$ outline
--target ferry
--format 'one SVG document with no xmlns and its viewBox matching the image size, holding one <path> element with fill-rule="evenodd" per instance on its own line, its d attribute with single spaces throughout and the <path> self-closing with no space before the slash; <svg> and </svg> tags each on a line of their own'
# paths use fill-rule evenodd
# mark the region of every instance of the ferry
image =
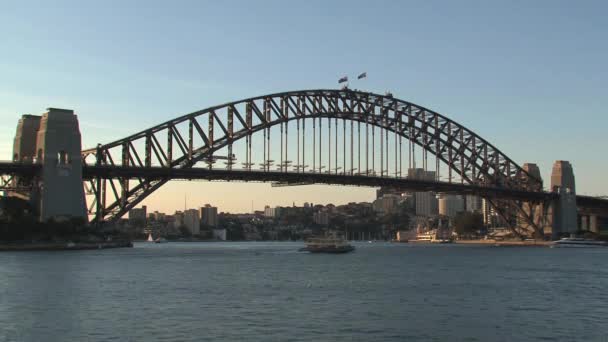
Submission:
<svg viewBox="0 0 608 342">
<path fill-rule="evenodd" d="M 329 237 L 331 238 L 311 238 L 306 241 L 306 247 L 300 249 L 300 251 L 307 251 L 311 253 L 345 253 L 353 251 L 355 247 L 349 244 L 346 240 L 339 238 Z"/>
<path fill-rule="evenodd" d="M 416 235 L 416 239 L 414 240 L 409 240 L 409 242 L 422 243 L 429 243 L 433 241 L 435 234 L 430 232 L 426 232 L 428 233 L 420 233 Z"/>
<path fill-rule="evenodd" d="M 595 240 L 582 238 L 575 238 L 571 237 L 569 238 L 563 238 L 552 243 L 551 246 L 553 248 L 570 248 L 591 247 L 608 247 L 608 242 L 604 241 Z"/>
<path fill-rule="evenodd" d="M 416 235 L 416 240 L 409 240 L 409 242 L 422 243 L 438 243 L 443 244 L 448 243 L 452 243 L 453 241 L 450 236 L 446 236 L 445 234 L 440 234 L 436 231 L 431 231 L 424 233 L 420 233 Z"/>
</svg>

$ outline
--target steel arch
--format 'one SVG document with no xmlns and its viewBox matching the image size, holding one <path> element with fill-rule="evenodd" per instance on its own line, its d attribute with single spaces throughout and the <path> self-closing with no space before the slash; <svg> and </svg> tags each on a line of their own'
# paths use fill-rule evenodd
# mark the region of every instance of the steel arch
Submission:
<svg viewBox="0 0 608 342">
<path fill-rule="evenodd" d="M 214 153 L 227 146 L 230 152 L 232 144 L 241 139 L 250 139 L 255 134 L 271 127 L 294 120 L 313 118 L 331 118 L 349 120 L 375 126 L 409 140 L 434 155 L 458 175 L 462 181 L 474 185 L 485 185 L 519 190 L 542 191 L 542 181 L 531 175 L 490 143 L 462 125 L 440 114 L 421 106 L 386 95 L 343 89 L 339 90 L 309 90 L 286 92 L 255 97 L 211 107 L 176 118 L 119 140 L 83 151 L 83 159 L 96 165 L 149 167 L 155 165 L 174 168 L 189 168 L 201 161 L 207 162 L 212 168 Z M 90 209 L 96 213 L 95 221 L 118 219 L 170 179 L 150 180 L 139 178 L 135 186 L 130 188 L 128 179 L 120 179 L 116 185 L 114 180 L 97 179 L 88 183 L 88 189 L 95 197 Z M 106 203 L 107 182 L 114 199 Z M 159 136 L 166 137 L 166 144 L 161 143 Z M 215 139 L 216 130 L 221 134 Z M 229 169 L 232 161 L 229 153 Z"/>
</svg>

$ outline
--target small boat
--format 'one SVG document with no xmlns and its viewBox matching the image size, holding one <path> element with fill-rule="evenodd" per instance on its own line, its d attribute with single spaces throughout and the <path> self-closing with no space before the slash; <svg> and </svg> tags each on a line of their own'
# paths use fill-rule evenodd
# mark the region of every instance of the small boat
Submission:
<svg viewBox="0 0 608 342">
<path fill-rule="evenodd" d="M 160 237 L 156 239 L 153 241 L 156 243 L 165 243 L 168 241 L 164 238 Z"/>
<path fill-rule="evenodd" d="M 571 237 L 569 238 L 563 238 L 552 243 L 551 246 L 553 248 L 564 248 L 597 247 L 608 247 L 608 242 L 604 241 L 581 238 L 577 238 Z"/>
<path fill-rule="evenodd" d="M 351 245 L 345 240 L 341 238 L 331 237 L 326 237 L 324 238 L 311 238 L 306 241 L 306 247 L 299 250 L 302 251 L 307 251 L 311 253 L 345 253 L 353 251 L 355 247 Z"/>
<path fill-rule="evenodd" d="M 155 242 L 155 241 L 152 236 L 151 233 L 148 235 L 147 242 Z"/>
</svg>

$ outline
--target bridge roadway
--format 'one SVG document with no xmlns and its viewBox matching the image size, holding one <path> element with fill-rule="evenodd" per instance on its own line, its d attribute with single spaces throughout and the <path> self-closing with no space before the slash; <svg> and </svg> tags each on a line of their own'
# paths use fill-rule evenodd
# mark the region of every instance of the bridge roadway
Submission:
<svg viewBox="0 0 608 342">
<path fill-rule="evenodd" d="M 532 201 L 543 201 L 555 199 L 557 195 L 551 192 L 533 192 L 486 186 L 434 181 L 415 180 L 404 178 L 383 177 L 360 175 L 323 174 L 308 172 L 290 172 L 246 170 L 236 170 L 197 168 L 182 169 L 178 168 L 154 167 L 143 168 L 139 167 L 107 166 L 98 166 L 84 165 L 83 170 L 83 179 L 90 180 L 97 178 L 110 179 L 128 178 L 133 179 L 139 178 L 154 179 L 206 180 L 260 182 L 279 182 L 286 185 L 311 184 L 346 185 L 356 186 L 377 187 L 385 186 L 398 188 L 404 191 L 431 191 L 445 193 L 468 194 L 485 197 L 509 199 Z M 17 175 L 30 177 L 38 174 L 42 168 L 40 164 L 17 163 L 0 161 L 0 175 Z M 577 207 L 584 209 L 595 209 L 608 210 L 608 199 L 577 195 Z"/>
<path fill-rule="evenodd" d="M 83 179 L 92 179 L 100 177 L 104 179 L 121 178 L 128 178 L 202 180 L 277 182 L 284 184 L 318 184 L 364 186 L 369 187 L 379 187 L 383 186 L 399 188 L 405 191 L 432 191 L 445 193 L 473 194 L 482 196 L 509 199 L 532 200 L 539 201 L 552 199 L 556 197 L 555 193 L 521 191 L 495 187 L 490 187 L 456 183 L 416 180 L 403 178 L 383 177 L 360 175 L 347 175 L 309 172 L 291 172 L 251 170 L 235 170 L 199 168 L 134 167 L 112 166 L 83 166 Z"/>
</svg>

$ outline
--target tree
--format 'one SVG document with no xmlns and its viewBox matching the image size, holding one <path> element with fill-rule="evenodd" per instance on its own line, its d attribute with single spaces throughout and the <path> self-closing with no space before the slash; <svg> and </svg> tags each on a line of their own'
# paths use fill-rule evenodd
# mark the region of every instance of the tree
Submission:
<svg viewBox="0 0 608 342">
<path fill-rule="evenodd" d="M 182 236 L 186 237 L 190 237 L 192 235 L 189 229 L 184 225 L 180 225 L 178 228 Z"/>
<path fill-rule="evenodd" d="M 471 235 L 475 234 L 484 228 L 483 221 L 483 216 L 479 213 L 464 212 L 460 212 L 454 217 L 453 221 L 453 225 L 456 232 L 460 235 Z"/>
</svg>

